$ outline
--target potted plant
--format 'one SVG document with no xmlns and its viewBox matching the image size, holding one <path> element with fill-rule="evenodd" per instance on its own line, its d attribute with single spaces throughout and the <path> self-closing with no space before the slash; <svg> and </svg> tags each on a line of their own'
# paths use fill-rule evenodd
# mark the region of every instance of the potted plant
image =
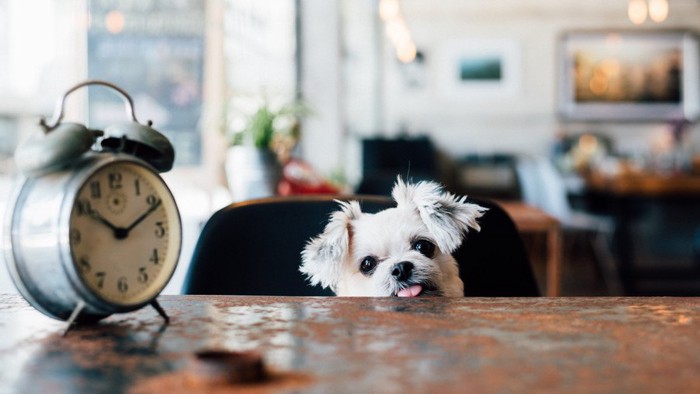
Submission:
<svg viewBox="0 0 700 394">
<path fill-rule="evenodd" d="M 248 111 L 248 115 L 240 115 L 232 117 L 226 128 L 230 146 L 227 153 L 225 168 L 230 191 L 234 201 L 238 201 L 275 195 L 281 176 L 281 163 L 285 162 L 299 138 L 299 117 L 308 113 L 306 106 L 296 100 L 275 107 L 266 99 Z"/>
</svg>

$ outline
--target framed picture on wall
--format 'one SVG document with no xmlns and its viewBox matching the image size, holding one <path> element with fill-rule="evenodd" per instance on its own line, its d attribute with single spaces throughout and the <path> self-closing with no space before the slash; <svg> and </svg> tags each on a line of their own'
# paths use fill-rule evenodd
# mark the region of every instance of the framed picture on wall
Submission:
<svg viewBox="0 0 700 394">
<path fill-rule="evenodd" d="M 439 48 L 436 58 L 436 80 L 440 91 L 443 96 L 462 99 L 475 98 L 481 99 L 491 97 L 501 98 L 514 96 L 518 93 L 520 84 L 520 52 L 517 43 L 511 40 L 491 39 L 470 39 L 449 41 Z"/>
<path fill-rule="evenodd" d="M 700 74 L 698 54 L 698 37 L 690 32 L 680 31 L 579 31 L 562 34 L 559 44 L 558 100 L 559 112 L 564 119 L 573 120 L 644 121 L 676 121 L 696 119 L 700 112 Z"/>
</svg>

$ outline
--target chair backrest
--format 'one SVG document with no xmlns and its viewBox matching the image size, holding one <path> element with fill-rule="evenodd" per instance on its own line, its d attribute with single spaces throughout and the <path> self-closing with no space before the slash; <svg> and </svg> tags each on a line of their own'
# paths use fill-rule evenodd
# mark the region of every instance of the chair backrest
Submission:
<svg viewBox="0 0 700 394">
<path fill-rule="evenodd" d="M 516 169 L 521 187 L 522 200 L 531 205 L 536 206 L 565 223 L 569 221 L 572 213 L 571 207 L 567 197 L 566 186 L 562 177 L 554 165 L 547 157 L 541 156 L 522 156 L 518 158 Z"/>
<path fill-rule="evenodd" d="M 360 194 L 383 195 L 389 196 L 396 181 L 397 174 L 405 174 L 415 181 L 424 180 L 433 180 L 438 176 L 437 159 L 437 153 L 430 138 L 426 136 L 404 136 L 397 138 L 370 138 L 362 140 L 362 178 L 356 190 Z"/>
<path fill-rule="evenodd" d="M 298 269 L 301 262 L 300 254 L 309 239 L 321 233 L 333 211 L 339 209 L 335 199 L 360 201 L 363 212 L 376 212 L 396 205 L 390 198 L 377 196 L 300 196 L 263 199 L 232 204 L 215 213 L 207 222 L 196 245 L 183 290 L 185 294 L 281 295 L 294 296 L 319 296 L 332 295 L 331 291 L 309 285 Z M 534 296 L 539 295 L 526 251 L 511 219 L 500 207 L 489 201 L 472 201 L 491 209 L 479 220 L 483 231 L 469 233 L 467 239 L 454 255 L 460 263 L 460 275 L 465 283 L 465 296 Z"/>
</svg>

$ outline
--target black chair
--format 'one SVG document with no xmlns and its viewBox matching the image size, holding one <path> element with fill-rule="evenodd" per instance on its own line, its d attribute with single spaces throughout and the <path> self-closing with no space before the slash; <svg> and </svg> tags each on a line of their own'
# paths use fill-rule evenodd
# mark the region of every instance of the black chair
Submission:
<svg viewBox="0 0 700 394">
<path fill-rule="evenodd" d="M 334 294 L 326 289 L 310 286 L 298 269 L 301 262 L 301 252 L 309 239 L 321 233 L 331 213 L 339 208 L 334 199 L 350 200 L 355 199 L 360 201 L 363 212 L 376 212 L 396 205 L 391 198 L 376 196 L 300 196 L 296 197 L 278 197 L 231 204 L 215 213 L 207 222 L 196 245 L 183 290 L 184 294 L 207 294 L 293 296 L 326 296 Z M 470 232 L 454 256 L 460 263 L 460 276 L 465 283 L 465 296 L 537 296 L 539 293 L 525 248 L 512 220 L 499 206 L 489 201 L 470 200 L 490 209 L 480 220 L 481 232 Z"/>
<path fill-rule="evenodd" d="M 396 181 L 397 174 L 403 174 L 414 181 L 429 180 L 434 180 L 438 178 L 438 164 L 437 152 L 430 138 L 426 136 L 402 136 L 398 138 L 370 138 L 362 140 L 362 178 L 356 190 L 358 194 L 384 195 L 389 196 Z"/>
</svg>

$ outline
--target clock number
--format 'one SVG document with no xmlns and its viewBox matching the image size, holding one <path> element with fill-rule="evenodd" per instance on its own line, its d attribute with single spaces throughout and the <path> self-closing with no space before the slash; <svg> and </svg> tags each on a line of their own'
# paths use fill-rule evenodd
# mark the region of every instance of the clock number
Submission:
<svg viewBox="0 0 700 394">
<path fill-rule="evenodd" d="M 86 199 L 82 199 L 77 201 L 78 216 L 79 215 L 89 215 L 92 211 L 91 205 L 89 201 Z"/>
<path fill-rule="evenodd" d="M 157 223 L 156 221 L 156 226 L 155 235 L 159 238 L 163 238 L 165 234 L 166 231 L 162 221 L 158 221 Z"/>
<path fill-rule="evenodd" d="M 151 262 L 156 265 L 158 265 L 160 261 L 160 258 L 158 254 L 158 250 L 157 249 L 153 249 L 153 252 L 149 260 Z"/>
<path fill-rule="evenodd" d="M 141 195 L 140 186 L 140 181 L 139 179 L 135 179 L 134 184 L 135 190 L 135 194 L 136 196 L 140 196 Z"/>
<path fill-rule="evenodd" d="M 100 182 L 98 181 L 92 181 L 90 184 L 90 190 L 92 199 L 96 199 L 101 198 L 101 189 Z"/>
<path fill-rule="evenodd" d="M 71 229 L 70 231 L 70 235 L 71 243 L 74 245 L 79 245 L 81 241 L 81 234 L 79 230 L 75 229 Z"/>
<path fill-rule="evenodd" d="M 99 289 L 101 289 L 103 288 L 106 274 L 105 272 L 97 272 L 95 276 L 96 276 L 97 280 L 97 285 Z"/>
<path fill-rule="evenodd" d="M 91 265 L 87 259 L 83 257 L 83 258 L 80 259 L 79 264 L 81 271 L 86 272 L 84 273 L 89 273 L 91 269 Z"/>
<path fill-rule="evenodd" d="M 157 204 L 158 202 L 158 200 L 155 195 L 150 194 L 150 195 L 147 196 L 146 201 L 150 206 L 153 206 Z"/>
<path fill-rule="evenodd" d="M 109 173 L 108 177 L 109 185 L 110 189 L 121 189 L 122 187 L 121 180 L 122 182 L 122 177 L 121 173 L 116 172 L 114 173 Z"/>
<path fill-rule="evenodd" d="M 126 293 L 128 290 L 128 285 L 127 278 L 125 277 L 120 277 L 117 283 L 117 288 L 120 293 Z"/>
<path fill-rule="evenodd" d="M 141 267 L 139 268 L 139 272 L 138 281 L 141 283 L 145 283 L 148 281 L 149 277 L 147 272 L 146 271 L 146 267 Z"/>
</svg>

